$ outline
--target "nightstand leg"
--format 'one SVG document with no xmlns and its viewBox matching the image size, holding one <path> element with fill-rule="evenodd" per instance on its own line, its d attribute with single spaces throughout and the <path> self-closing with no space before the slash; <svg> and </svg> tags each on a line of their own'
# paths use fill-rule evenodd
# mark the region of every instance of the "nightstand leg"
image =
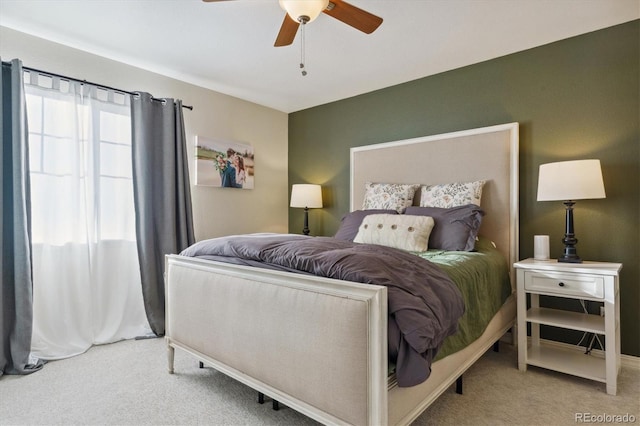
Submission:
<svg viewBox="0 0 640 426">
<path fill-rule="evenodd" d="M 619 366 L 619 335 L 616 329 L 616 325 L 619 320 L 619 310 L 615 308 L 619 307 L 619 303 L 614 303 L 617 294 L 605 294 L 604 308 L 605 312 L 605 351 L 606 385 L 607 394 L 616 395 L 617 391 L 617 378 Z M 614 293 L 616 289 L 612 285 L 607 288 L 611 288 L 610 292 Z"/>
<path fill-rule="evenodd" d="M 532 347 L 538 347 L 540 344 L 540 325 L 537 323 L 531 323 L 531 343 Z M 539 308 L 539 294 L 530 294 L 531 302 L 531 308 Z"/>
<path fill-rule="evenodd" d="M 518 276 L 517 281 L 517 321 L 516 334 L 518 350 L 518 367 L 520 371 L 526 371 L 527 367 L 526 361 L 527 357 L 527 336 L 526 315 L 527 309 L 526 298 L 526 294 L 524 290 L 524 272 L 520 268 L 517 272 Z"/>
</svg>

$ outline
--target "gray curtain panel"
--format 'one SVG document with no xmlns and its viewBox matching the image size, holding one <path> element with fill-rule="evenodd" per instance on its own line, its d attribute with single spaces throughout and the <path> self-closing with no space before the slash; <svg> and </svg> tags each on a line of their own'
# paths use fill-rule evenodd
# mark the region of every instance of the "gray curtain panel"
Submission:
<svg viewBox="0 0 640 426">
<path fill-rule="evenodd" d="M 2 211 L 0 217 L 0 235 L 2 242 L 0 249 L 0 268 L 2 272 L 2 280 L 0 290 L 0 328 L 2 335 L 0 357 L 0 376 L 4 374 L 29 374 L 42 368 L 42 362 L 29 363 L 32 336 L 33 304 L 32 266 L 31 259 L 30 194 L 28 143 L 28 135 L 22 65 L 19 60 L 15 59 L 8 63 L 2 63 L 2 71 L 0 77 L 0 92 L 2 100 L 2 109 L 0 119 L 0 128 L 2 132 L 2 160 L 0 164 L 0 170 L 2 193 Z"/>
<path fill-rule="evenodd" d="M 191 200 L 186 148 L 186 142 L 181 101 L 172 99 L 154 100 L 149 93 L 141 93 L 132 96 L 132 150 L 134 197 L 137 241 L 145 308 L 147 317 L 152 330 L 158 337 L 165 334 L 164 255 L 178 253 L 195 242 L 193 227 Z"/>
</svg>

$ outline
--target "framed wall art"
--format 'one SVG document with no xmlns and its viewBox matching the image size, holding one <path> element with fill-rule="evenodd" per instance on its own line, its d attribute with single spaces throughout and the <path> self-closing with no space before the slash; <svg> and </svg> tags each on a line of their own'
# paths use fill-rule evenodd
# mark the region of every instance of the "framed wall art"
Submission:
<svg viewBox="0 0 640 426">
<path fill-rule="evenodd" d="M 231 141 L 215 139 L 200 136 L 196 136 L 195 151 L 196 158 L 195 165 L 196 185 L 241 189 L 254 189 L 254 164 L 255 160 L 252 145 Z"/>
</svg>

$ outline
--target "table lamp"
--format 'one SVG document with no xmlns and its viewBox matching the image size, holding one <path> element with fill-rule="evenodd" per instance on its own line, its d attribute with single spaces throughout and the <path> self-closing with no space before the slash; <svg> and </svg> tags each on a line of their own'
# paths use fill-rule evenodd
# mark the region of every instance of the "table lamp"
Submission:
<svg viewBox="0 0 640 426">
<path fill-rule="evenodd" d="M 587 160 L 581 160 L 557 162 L 540 165 L 537 197 L 537 201 L 563 201 L 566 209 L 565 221 L 564 252 L 558 259 L 559 262 L 576 263 L 582 263 L 581 259 L 577 254 L 575 246 L 579 240 L 575 237 L 573 219 L 573 208 L 575 200 L 586 199 L 596 199 L 605 198 L 605 192 L 600 164 L 599 160 L 591 159 Z"/>
<path fill-rule="evenodd" d="M 304 221 L 303 234 L 308 236 L 310 231 L 308 225 L 308 208 L 323 208 L 322 199 L 321 186 L 314 184 L 294 184 L 292 187 L 290 207 L 299 208 L 304 208 Z"/>
</svg>

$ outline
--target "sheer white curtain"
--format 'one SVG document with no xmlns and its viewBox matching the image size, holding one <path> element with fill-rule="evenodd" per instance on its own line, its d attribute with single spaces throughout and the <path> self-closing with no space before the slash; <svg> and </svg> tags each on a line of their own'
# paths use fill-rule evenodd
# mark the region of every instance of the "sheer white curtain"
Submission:
<svg viewBox="0 0 640 426">
<path fill-rule="evenodd" d="M 89 85 L 47 77 L 31 72 L 25 79 L 29 133 L 32 221 L 34 302 L 32 353 L 42 359 L 57 359 L 84 353 L 91 345 L 106 343 L 148 334 L 150 330 L 144 311 L 137 253 L 133 199 L 131 148 L 131 126 L 129 96 L 108 91 Z"/>
</svg>

